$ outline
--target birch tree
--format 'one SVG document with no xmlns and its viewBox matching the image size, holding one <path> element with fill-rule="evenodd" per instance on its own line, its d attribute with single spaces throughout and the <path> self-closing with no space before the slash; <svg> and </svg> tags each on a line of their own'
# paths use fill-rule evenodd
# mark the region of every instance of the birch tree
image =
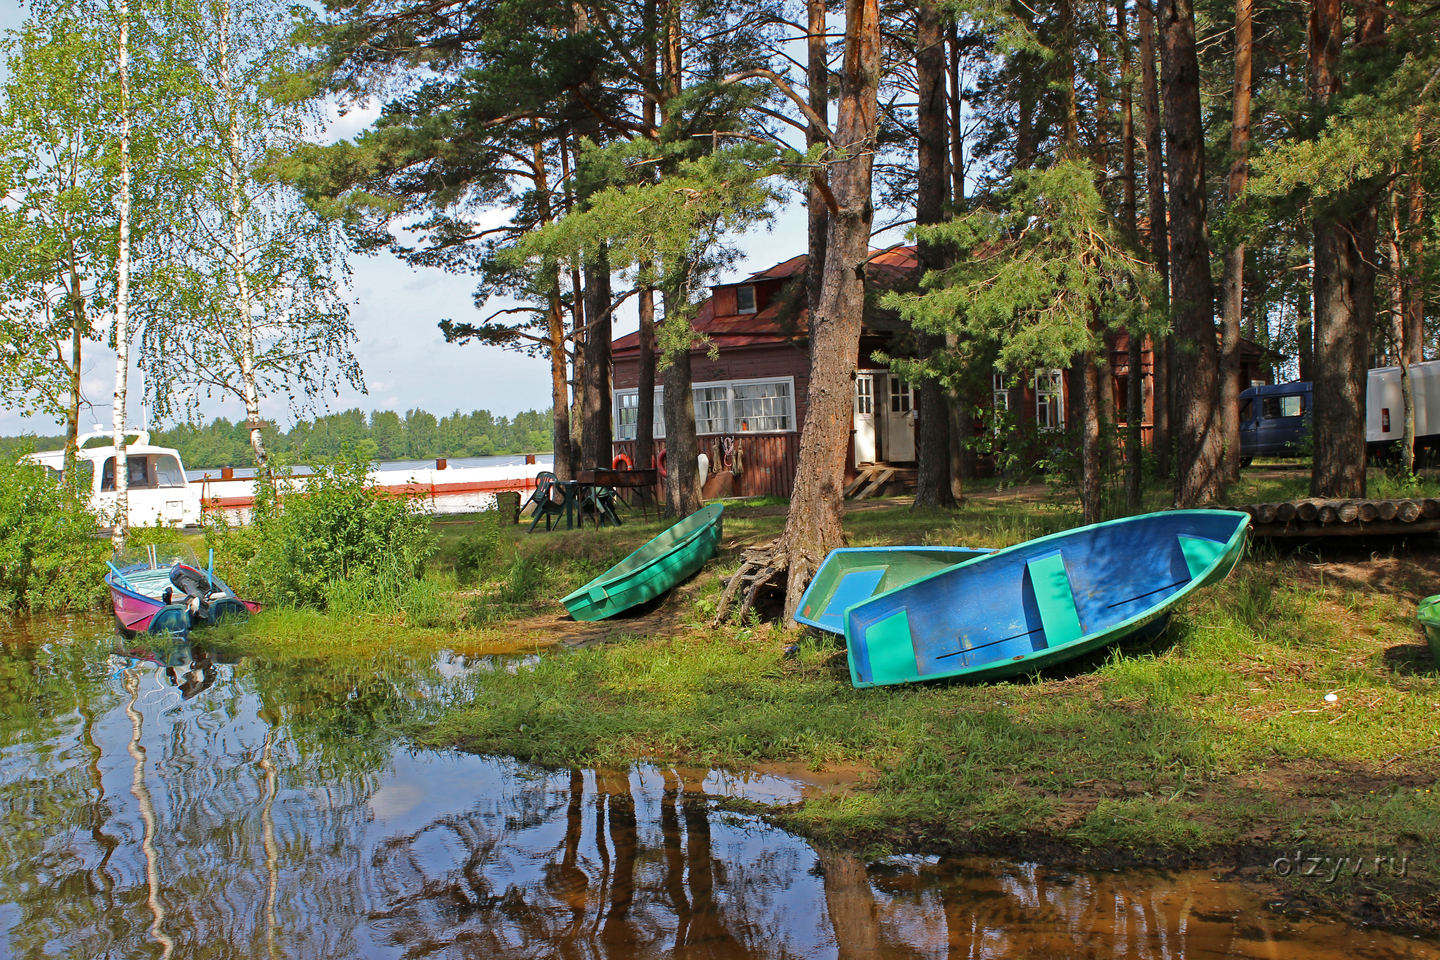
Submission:
<svg viewBox="0 0 1440 960">
<path fill-rule="evenodd" d="M 282 393 L 296 412 L 309 409 L 344 382 L 363 391 L 363 375 L 352 351 L 355 338 L 343 290 L 349 276 L 342 226 L 312 211 L 268 166 L 271 156 L 300 148 L 318 120 L 313 103 L 287 97 L 284 83 L 293 65 L 285 13 L 274 0 L 199 0 L 183 11 L 181 44 L 194 82 L 182 108 L 191 131 L 192 179 L 181 210 L 162 240 L 172 253 L 155 280 L 170 308 L 164 321 L 148 325 L 142 345 L 142 359 L 156 416 L 196 411 L 201 401 L 220 394 L 243 403 L 255 462 L 264 469 L 268 459 L 262 436 L 264 399 Z"/>
<path fill-rule="evenodd" d="M 94 317 L 108 308 L 112 289 L 115 230 L 113 195 L 108 171 L 109 129 L 103 103 L 110 77 L 97 24 L 62 13 L 41 21 L 32 20 L 7 37 L 4 48 L 9 74 L 0 90 L 0 292 L 0 404 L 28 415 L 51 415 L 65 422 L 67 476 L 72 476 L 82 405 L 81 376 L 84 343 L 96 336 Z"/>
</svg>

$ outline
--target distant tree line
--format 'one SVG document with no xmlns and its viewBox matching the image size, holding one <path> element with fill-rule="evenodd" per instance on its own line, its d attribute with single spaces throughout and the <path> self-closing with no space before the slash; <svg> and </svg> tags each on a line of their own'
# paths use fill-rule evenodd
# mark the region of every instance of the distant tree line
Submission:
<svg viewBox="0 0 1440 960">
<path fill-rule="evenodd" d="M 264 448 L 294 463 L 337 456 L 348 445 L 374 460 L 483 456 L 552 451 L 551 412 L 526 410 L 510 418 L 482 410 L 439 417 L 415 408 L 402 415 L 391 410 L 373 411 L 368 416 L 358 408 L 297 422 L 287 433 L 268 425 L 264 430 Z M 169 429 L 151 428 L 151 443 L 177 449 L 187 469 L 254 466 L 255 453 L 246 423 L 217 418 L 207 424 L 182 423 Z M 25 436 L 0 438 L 0 455 L 9 460 L 23 449 L 61 449 L 66 437 Z"/>
</svg>

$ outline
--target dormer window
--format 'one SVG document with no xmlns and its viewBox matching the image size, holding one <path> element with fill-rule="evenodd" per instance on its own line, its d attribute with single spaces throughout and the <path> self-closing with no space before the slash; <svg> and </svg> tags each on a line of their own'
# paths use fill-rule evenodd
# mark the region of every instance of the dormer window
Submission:
<svg viewBox="0 0 1440 960">
<path fill-rule="evenodd" d="M 736 295 L 737 313 L 744 314 L 757 312 L 755 292 L 755 286 L 742 286 L 736 288 Z"/>
</svg>

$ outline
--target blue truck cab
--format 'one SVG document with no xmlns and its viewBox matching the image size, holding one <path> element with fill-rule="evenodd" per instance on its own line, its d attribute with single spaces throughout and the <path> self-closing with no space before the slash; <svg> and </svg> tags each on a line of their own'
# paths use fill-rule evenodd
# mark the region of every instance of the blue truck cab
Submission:
<svg viewBox="0 0 1440 960">
<path fill-rule="evenodd" d="M 1255 386 L 1240 392 L 1240 455 L 1242 465 L 1247 465 L 1256 457 L 1299 456 L 1302 440 L 1310 434 L 1312 419 L 1312 386 L 1311 382 L 1297 381 L 1283 384 Z"/>
</svg>

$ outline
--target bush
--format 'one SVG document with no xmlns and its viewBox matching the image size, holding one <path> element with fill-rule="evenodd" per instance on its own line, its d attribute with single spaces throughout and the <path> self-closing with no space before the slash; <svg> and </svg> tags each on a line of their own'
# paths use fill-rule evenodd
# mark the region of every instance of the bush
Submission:
<svg viewBox="0 0 1440 960">
<path fill-rule="evenodd" d="M 222 576 L 234 577 L 230 585 L 266 602 L 291 606 L 327 607 L 335 583 L 354 580 L 388 595 L 375 601 L 387 601 L 421 575 L 423 563 L 436 549 L 428 519 L 410 499 L 382 494 L 367 484 L 368 460 L 354 450 L 317 468 L 317 472 L 293 485 L 283 477 L 277 484 L 258 484 L 251 526 L 236 531 L 210 526 L 206 539 L 217 551 Z M 343 604 L 359 598 L 347 597 Z"/>
<path fill-rule="evenodd" d="M 84 608 L 98 605 L 107 595 L 103 581 L 110 544 L 100 537 L 100 525 L 73 490 L 50 479 L 45 468 L 35 464 L 0 463 L 0 609 L 37 611 Z"/>
<path fill-rule="evenodd" d="M 500 557 L 502 542 L 499 509 L 480 514 L 472 530 L 457 543 L 453 551 L 453 563 L 456 574 L 463 581 L 471 580 L 479 573 L 488 568 Z"/>
</svg>

